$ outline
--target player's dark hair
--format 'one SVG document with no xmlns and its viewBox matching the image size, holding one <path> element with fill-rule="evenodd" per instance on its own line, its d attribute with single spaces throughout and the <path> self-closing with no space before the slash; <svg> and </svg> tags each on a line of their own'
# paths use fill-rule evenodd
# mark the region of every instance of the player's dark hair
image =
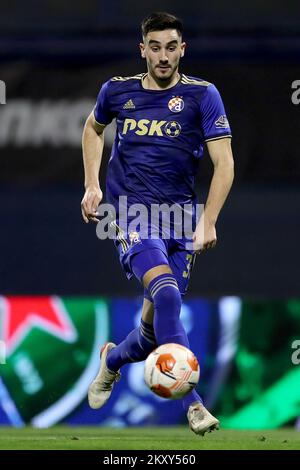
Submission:
<svg viewBox="0 0 300 470">
<path fill-rule="evenodd" d="M 181 38 L 183 34 L 183 24 L 181 20 L 173 15 L 165 12 L 155 12 L 144 18 L 141 24 L 142 34 L 144 38 L 149 32 L 154 31 L 161 31 L 167 29 L 176 29 Z"/>
</svg>

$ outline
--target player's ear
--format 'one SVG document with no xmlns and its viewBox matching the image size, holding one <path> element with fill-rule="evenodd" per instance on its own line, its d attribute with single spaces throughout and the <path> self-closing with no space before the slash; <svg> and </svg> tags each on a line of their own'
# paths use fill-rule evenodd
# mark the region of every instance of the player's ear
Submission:
<svg viewBox="0 0 300 470">
<path fill-rule="evenodd" d="M 183 42 L 181 44 L 181 57 L 184 57 L 185 53 L 186 44 L 187 43 Z"/>
<path fill-rule="evenodd" d="M 144 43 L 140 43 L 139 45 L 141 53 L 141 57 L 144 58 L 145 58 L 145 47 Z"/>
</svg>

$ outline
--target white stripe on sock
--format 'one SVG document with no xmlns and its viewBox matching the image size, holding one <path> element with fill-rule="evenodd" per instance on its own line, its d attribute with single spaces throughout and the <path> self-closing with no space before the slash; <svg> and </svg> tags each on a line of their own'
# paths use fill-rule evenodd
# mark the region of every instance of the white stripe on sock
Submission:
<svg viewBox="0 0 300 470">
<path fill-rule="evenodd" d="M 152 289 L 151 290 L 151 294 L 153 298 L 161 287 L 169 286 L 173 285 L 172 286 L 178 289 L 178 285 L 175 279 L 166 280 L 164 279 Z"/>
</svg>

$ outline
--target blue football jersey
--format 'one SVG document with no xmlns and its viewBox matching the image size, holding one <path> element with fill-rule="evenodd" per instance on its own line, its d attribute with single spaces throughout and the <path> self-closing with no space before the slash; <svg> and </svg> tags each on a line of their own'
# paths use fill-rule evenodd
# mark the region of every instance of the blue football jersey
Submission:
<svg viewBox="0 0 300 470">
<path fill-rule="evenodd" d="M 165 90 L 148 90 L 143 87 L 143 82 L 146 72 L 132 77 L 115 77 L 104 83 L 99 93 L 94 111 L 95 118 L 98 123 L 107 125 L 116 117 L 117 130 L 108 167 L 106 189 L 106 200 L 118 208 L 118 196 L 127 196 L 128 204 L 142 203 L 148 206 L 153 203 L 158 204 L 178 204 L 195 203 L 194 181 L 198 168 L 199 160 L 203 154 L 204 142 L 231 136 L 231 132 L 220 94 L 214 85 L 199 78 L 182 75 L 176 85 Z"/>
</svg>

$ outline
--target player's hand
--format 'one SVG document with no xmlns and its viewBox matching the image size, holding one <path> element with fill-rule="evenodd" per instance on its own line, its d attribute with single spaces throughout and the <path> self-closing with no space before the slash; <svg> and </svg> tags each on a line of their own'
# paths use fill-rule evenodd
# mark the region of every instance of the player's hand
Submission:
<svg viewBox="0 0 300 470">
<path fill-rule="evenodd" d="M 89 221 L 93 221 L 97 223 L 99 222 L 98 216 L 97 209 L 103 197 L 103 194 L 100 187 L 88 187 L 85 192 L 84 196 L 81 202 L 81 208 L 82 216 L 85 222 L 89 224 Z"/>
<path fill-rule="evenodd" d="M 206 220 L 204 214 L 200 219 L 195 231 L 193 235 L 193 244 L 195 252 L 199 254 L 207 249 L 214 248 L 217 242 L 217 238 L 215 224 L 210 222 Z"/>
</svg>

